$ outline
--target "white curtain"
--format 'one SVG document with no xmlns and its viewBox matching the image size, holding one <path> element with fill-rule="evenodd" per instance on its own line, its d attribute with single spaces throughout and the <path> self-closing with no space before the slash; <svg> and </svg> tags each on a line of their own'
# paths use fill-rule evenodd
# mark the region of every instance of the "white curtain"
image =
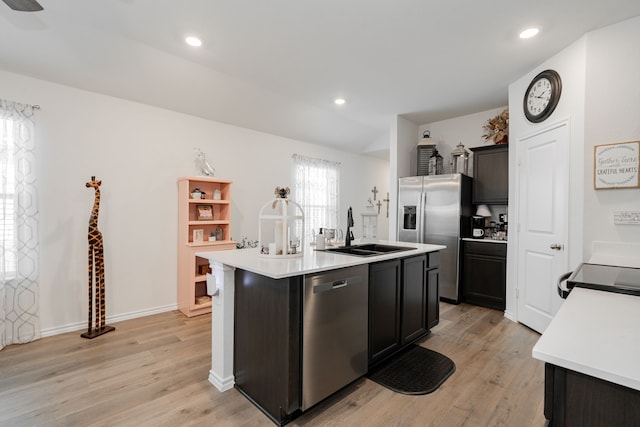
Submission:
<svg viewBox="0 0 640 427">
<path fill-rule="evenodd" d="M 313 232 L 317 233 L 320 227 L 329 228 L 340 228 L 339 209 L 340 163 L 326 160 L 306 157 L 298 154 L 293 154 L 293 173 L 294 185 L 292 199 L 302 206 L 305 216 L 305 231 L 306 240 L 310 242 L 314 239 Z"/>
<path fill-rule="evenodd" d="M 18 343 L 25 343 L 40 338 L 38 277 L 39 273 L 38 218 L 34 129 L 34 124 L 32 119 L 34 107 L 27 105 L 0 99 L 0 349 L 7 345 Z"/>
</svg>

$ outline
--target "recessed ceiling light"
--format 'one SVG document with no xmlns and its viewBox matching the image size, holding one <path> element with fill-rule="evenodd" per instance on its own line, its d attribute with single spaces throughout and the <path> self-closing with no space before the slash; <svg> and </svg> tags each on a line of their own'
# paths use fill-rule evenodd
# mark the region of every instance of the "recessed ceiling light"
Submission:
<svg viewBox="0 0 640 427">
<path fill-rule="evenodd" d="M 339 97 L 339 98 L 334 99 L 334 103 L 337 105 L 344 105 L 346 102 L 347 101 L 343 98 Z"/>
<path fill-rule="evenodd" d="M 198 38 L 193 36 L 190 36 L 185 38 L 185 42 L 189 45 L 195 47 L 199 47 L 202 45 L 202 41 Z"/>
<path fill-rule="evenodd" d="M 522 39 L 527 39 L 535 36 L 539 33 L 539 29 L 534 27 L 533 27 L 525 30 L 520 33 L 519 36 Z"/>
</svg>

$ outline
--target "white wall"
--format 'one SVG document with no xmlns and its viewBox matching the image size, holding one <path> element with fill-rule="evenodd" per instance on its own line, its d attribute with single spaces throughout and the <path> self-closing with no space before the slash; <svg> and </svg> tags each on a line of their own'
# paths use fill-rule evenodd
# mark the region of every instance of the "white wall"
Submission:
<svg viewBox="0 0 640 427">
<path fill-rule="evenodd" d="M 570 120 L 569 175 L 568 270 L 591 257 L 591 246 L 593 241 L 640 242 L 640 226 L 624 225 L 613 225 L 612 215 L 615 210 L 640 210 L 640 189 L 608 190 L 594 191 L 593 186 L 593 146 L 601 144 L 640 140 L 640 80 L 637 76 L 637 70 L 640 66 L 640 16 L 587 34 L 513 83 L 509 87 L 510 131 L 510 195 L 509 215 L 511 232 L 509 236 L 507 280 L 507 317 L 515 316 L 516 303 L 515 296 L 518 238 L 514 231 L 518 212 L 517 176 L 518 138 L 563 120 Z M 502 109 L 496 109 L 420 126 L 418 136 L 428 129 L 438 149 L 448 164 L 451 151 L 459 141 L 469 148 L 486 144 L 481 137 L 483 123 Z M 540 125 L 527 122 L 522 110 L 522 101 L 526 88 L 535 75 L 547 68 L 556 69 L 561 76 L 563 84 L 562 97 L 553 115 Z"/>
<path fill-rule="evenodd" d="M 258 215 L 260 207 L 273 196 L 273 187 L 290 185 L 291 155 L 295 153 L 342 162 L 341 205 L 346 217 L 347 206 L 353 205 L 356 222 L 375 184 L 384 196 L 389 189 L 389 165 L 387 161 L 275 136 L 85 91 L 0 71 L 0 93 L 3 98 L 42 106 L 36 115 L 38 159 L 40 230 L 40 291 L 41 325 L 44 335 L 86 327 L 87 297 L 87 226 L 94 195 L 85 185 L 92 175 L 102 180 L 102 199 L 99 221 L 105 244 L 108 319 L 117 320 L 175 308 L 177 299 L 177 177 L 197 174 L 194 165 L 194 146 L 200 147 L 216 167 L 216 176 L 233 180 L 232 197 L 232 237 L 238 241 L 244 236 L 257 241 Z M 379 219 L 379 235 L 385 239 L 388 226 L 384 210 Z M 361 230 L 357 222 L 354 230 L 357 239 Z"/>
<path fill-rule="evenodd" d="M 561 121 L 568 120 L 570 133 L 569 154 L 569 195 L 567 227 L 567 272 L 582 262 L 583 237 L 582 230 L 584 205 L 583 201 L 584 183 L 583 179 L 585 82 L 586 50 L 586 37 L 582 38 L 531 71 L 509 86 L 510 126 L 510 174 L 509 209 L 510 229 L 515 231 L 519 214 L 518 181 L 518 158 L 520 154 L 518 140 L 524 137 Z M 562 91 L 559 103 L 552 115 L 542 123 L 534 124 L 525 119 L 523 108 L 523 97 L 530 82 L 537 74 L 546 69 L 555 69 L 562 78 Z M 506 311 L 508 316 L 517 318 L 515 291 L 517 283 L 517 260 L 518 234 L 513 232 L 509 236 L 507 271 L 507 296 Z"/>
<path fill-rule="evenodd" d="M 595 145 L 636 140 L 640 140 L 640 103 L 640 81 L 637 76 L 637 70 L 640 65 L 640 17 L 639 17 L 589 33 L 514 83 L 509 87 L 510 99 L 510 132 L 512 142 L 520 136 L 563 119 L 570 121 L 569 208 L 568 222 L 569 260 L 568 271 L 590 258 L 593 241 L 630 242 L 637 243 L 640 239 L 640 226 L 614 225 L 612 215 L 615 210 L 640 210 L 640 189 L 604 190 L 594 191 L 593 186 L 593 150 Z M 521 112 L 522 97 L 530 80 L 539 72 L 547 68 L 558 70 L 563 82 L 562 97 L 555 112 L 546 122 L 536 125 L 527 122 Z M 515 298 L 511 292 L 516 280 L 514 265 L 511 261 L 508 270 L 507 307 L 515 307 Z M 516 175 L 510 175 L 510 200 L 517 196 Z M 514 256 L 518 240 L 510 238 L 509 256 Z M 510 165 L 515 165 L 517 161 L 517 150 L 511 153 Z M 510 218 L 517 218 L 517 204 L 513 204 L 514 213 L 510 213 Z"/>
<path fill-rule="evenodd" d="M 437 151 L 443 156 L 444 162 L 445 173 L 450 173 L 451 152 L 456 149 L 457 144 L 462 143 L 467 151 L 471 148 L 490 145 L 494 144 L 493 140 L 486 141 L 482 136 L 484 132 L 483 126 L 490 119 L 501 113 L 507 106 L 484 111 L 447 120 L 421 125 L 419 128 L 419 135 L 422 135 L 427 129 L 430 133 L 431 144 L 436 144 Z M 469 175 L 473 177 L 473 156 L 470 152 L 469 163 Z"/>
<path fill-rule="evenodd" d="M 589 260 L 592 241 L 640 242 L 640 225 L 613 225 L 613 212 L 620 210 L 640 211 L 640 189 L 593 190 L 594 175 L 594 146 L 597 145 L 640 140 L 640 79 L 638 71 L 640 67 L 640 16 L 588 34 L 586 87 L 584 178 L 585 185 L 584 198 L 584 259 Z"/>
<path fill-rule="evenodd" d="M 415 154 L 416 147 L 418 142 L 417 135 L 418 126 L 414 123 L 400 116 L 397 115 L 392 117 L 390 128 L 390 170 L 389 185 L 391 189 L 390 198 L 388 233 L 394 241 L 397 237 L 397 211 L 398 189 L 398 178 L 411 175 L 411 156 Z"/>
<path fill-rule="evenodd" d="M 487 120 L 499 114 L 505 107 L 493 109 L 451 119 L 425 124 L 419 126 L 401 116 L 395 116 L 391 123 L 390 176 L 394 193 L 391 198 L 393 202 L 393 213 L 390 212 L 389 235 L 395 238 L 396 234 L 397 208 L 397 178 L 417 175 L 417 144 L 422 138 L 424 132 L 429 130 L 432 142 L 444 159 L 446 173 L 450 172 L 451 151 L 455 149 L 458 143 L 462 142 L 466 149 L 493 144 L 493 141 L 486 142 L 482 137 L 483 127 Z M 497 221 L 499 213 L 506 213 L 506 206 L 490 206 L 492 214 L 492 219 Z M 470 152 L 469 163 L 469 175 L 473 177 L 473 156 Z"/>
</svg>

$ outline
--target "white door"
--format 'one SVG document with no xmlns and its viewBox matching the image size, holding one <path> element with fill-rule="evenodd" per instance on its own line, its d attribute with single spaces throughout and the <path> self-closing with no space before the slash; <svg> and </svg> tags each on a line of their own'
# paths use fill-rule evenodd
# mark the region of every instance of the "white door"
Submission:
<svg viewBox="0 0 640 427">
<path fill-rule="evenodd" d="M 567 271 L 568 184 L 569 170 L 568 150 L 569 146 L 569 123 L 565 121 L 519 140 L 519 161 L 518 182 L 519 214 L 517 300 L 518 308 L 517 317 L 520 322 L 541 333 L 544 331 L 562 303 L 556 289 L 558 278 Z"/>
</svg>

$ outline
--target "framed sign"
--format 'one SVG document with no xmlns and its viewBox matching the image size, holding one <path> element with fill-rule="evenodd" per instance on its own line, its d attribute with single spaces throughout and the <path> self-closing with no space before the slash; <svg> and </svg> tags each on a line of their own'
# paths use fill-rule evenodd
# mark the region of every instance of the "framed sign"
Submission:
<svg viewBox="0 0 640 427">
<path fill-rule="evenodd" d="M 195 229 L 191 232 L 193 233 L 192 239 L 193 243 L 201 243 L 203 242 L 204 234 L 204 230 L 202 229 Z"/>
<path fill-rule="evenodd" d="M 210 205 L 197 205 L 196 210 L 197 208 L 197 220 L 201 221 L 202 220 L 212 220 L 214 219 L 212 206 Z"/>
<path fill-rule="evenodd" d="M 594 190 L 605 189 L 636 188 L 640 188 L 639 177 L 639 163 L 640 141 L 634 141 L 632 142 L 598 145 L 594 147 Z"/>
</svg>

